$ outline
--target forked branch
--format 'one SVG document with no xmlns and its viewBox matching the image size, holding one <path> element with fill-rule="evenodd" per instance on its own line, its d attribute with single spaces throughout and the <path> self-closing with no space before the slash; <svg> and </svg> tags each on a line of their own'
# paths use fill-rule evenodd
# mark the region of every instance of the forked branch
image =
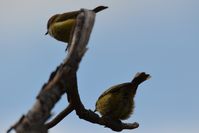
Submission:
<svg viewBox="0 0 199 133">
<path fill-rule="evenodd" d="M 89 38 L 94 24 L 95 18 L 95 13 L 89 10 L 83 9 L 78 16 L 70 47 L 67 56 L 63 62 L 57 68 L 54 72 L 52 72 L 48 82 L 43 86 L 37 98 L 35 103 L 31 109 L 30 109 L 26 115 L 23 115 L 19 121 L 11 127 L 8 131 L 9 133 L 13 129 L 18 133 L 47 133 L 49 128 L 54 126 L 65 117 L 75 109 L 77 115 L 81 118 L 92 123 L 103 125 L 106 127 L 110 128 L 115 131 L 121 131 L 124 129 L 133 129 L 139 127 L 138 123 L 127 124 L 120 122 L 101 117 L 92 111 L 85 109 L 84 105 L 83 105 L 79 96 L 78 90 L 77 79 L 76 75 L 80 62 L 86 51 Z M 69 101 L 69 106 L 57 116 L 54 120 L 49 123 L 45 124 L 49 117 L 54 106 L 65 92 L 67 94 Z"/>
</svg>

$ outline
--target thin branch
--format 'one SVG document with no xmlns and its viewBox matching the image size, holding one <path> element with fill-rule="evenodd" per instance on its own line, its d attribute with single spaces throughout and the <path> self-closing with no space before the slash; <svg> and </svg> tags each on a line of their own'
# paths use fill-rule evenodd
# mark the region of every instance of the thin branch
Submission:
<svg viewBox="0 0 199 133">
<path fill-rule="evenodd" d="M 45 125 L 47 129 L 49 129 L 55 126 L 56 125 L 62 120 L 75 109 L 73 107 L 70 103 L 65 109 L 61 112 L 52 120 L 46 124 Z"/>
</svg>

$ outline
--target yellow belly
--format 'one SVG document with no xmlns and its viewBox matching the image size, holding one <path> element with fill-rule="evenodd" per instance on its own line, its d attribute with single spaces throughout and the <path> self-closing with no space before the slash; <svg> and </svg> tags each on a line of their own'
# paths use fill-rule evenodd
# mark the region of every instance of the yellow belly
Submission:
<svg viewBox="0 0 199 133">
<path fill-rule="evenodd" d="M 99 99 L 96 104 L 96 110 L 103 116 L 107 116 L 113 118 L 111 119 L 119 120 L 119 119 L 123 120 L 129 118 L 130 115 L 132 114 L 134 106 L 134 102 L 132 98 L 133 97 L 126 98 L 122 96 L 118 93 L 119 94 L 115 94 L 109 93 L 111 94 L 108 94 Z"/>
<path fill-rule="evenodd" d="M 68 19 L 68 20 L 60 22 L 57 22 L 53 24 L 50 28 L 51 29 L 50 34 L 52 36 L 56 39 L 60 41 L 66 42 L 68 43 L 70 39 L 70 37 L 72 33 L 75 23 L 75 19 Z"/>
</svg>

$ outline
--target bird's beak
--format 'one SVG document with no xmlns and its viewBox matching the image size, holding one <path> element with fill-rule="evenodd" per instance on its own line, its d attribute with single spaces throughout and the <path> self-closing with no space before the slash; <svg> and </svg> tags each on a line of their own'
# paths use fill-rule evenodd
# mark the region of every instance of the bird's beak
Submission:
<svg viewBox="0 0 199 133">
<path fill-rule="evenodd" d="M 48 34 L 48 30 L 45 34 L 46 36 Z"/>
</svg>

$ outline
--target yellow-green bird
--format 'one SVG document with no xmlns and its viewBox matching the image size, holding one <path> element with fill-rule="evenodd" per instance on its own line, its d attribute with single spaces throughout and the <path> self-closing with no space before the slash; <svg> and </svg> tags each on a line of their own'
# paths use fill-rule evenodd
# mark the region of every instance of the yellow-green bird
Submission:
<svg viewBox="0 0 199 133">
<path fill-rule="evenodd" d="M 124 120 L 130 117 L 130 116 L 133 112 L 135 104 L 134 103 L 134 97 L 136 93 L 139 84 L 140 84 L 151 77 L 150 75 L 145 73 L 146 72 L 140 72 L 142 73 L 137 73 L 133 80 L 131 82 L 125 83 L 120 84 L 113 86 L 104 92 L 98 99 L 96 103 L 96 107 L 95 111 L 97 111 L 103 116 L 108 117 L 114 120 Z"/>
<path fill-rule="evenodd" d="M 69 43 L 71 38 L 71 35 L 73 32 L 76 21 L 76 17 L 79 15 L 80 11 L 79 9 L 78 11 L 74 11 L 60 14 L 53 15 L 48 21 L 47 26 L 47 31 L 45 35 L 50 34 L 50 36 L 51 36 L 57 40 L 60 41 L 64 42 Z M 96 13 L 105 9 L 109 7 L 103 6 L 99 6 L 95 8 L 92 11 Z"/>
</svg>

